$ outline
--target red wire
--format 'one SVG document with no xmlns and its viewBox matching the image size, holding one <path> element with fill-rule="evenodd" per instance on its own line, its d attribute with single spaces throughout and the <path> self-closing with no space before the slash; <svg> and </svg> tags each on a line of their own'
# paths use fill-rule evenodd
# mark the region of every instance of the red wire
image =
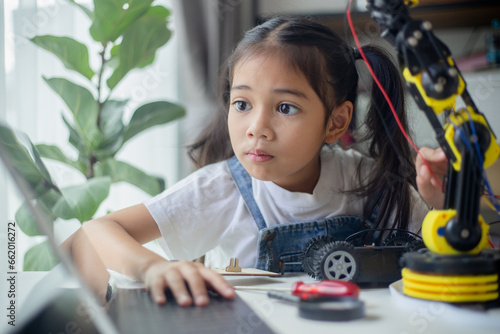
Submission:
<svg viewBox="0 0 500 334">
<path fill-rule="evenodd" d="M 349 1 L 346 12 L 349 25 L 354 39 L 360 54 L 366 64 L 367 68 L 383 95 L 387 102 L 398 125 L 405 138 L 414 149 L 421 158 L 429 170 L 433 178 L 441 189 L 442 186 L 438 179 L 430 167 L 428 163 L 419 150 L 408 135 L 403 127 L 392 103 L 387 94 L 385 90 L 382 86 L 374 72 L 363 51 L 351 19 L 351 13 L 350 9 L 352 0 Z"/>
</svg>

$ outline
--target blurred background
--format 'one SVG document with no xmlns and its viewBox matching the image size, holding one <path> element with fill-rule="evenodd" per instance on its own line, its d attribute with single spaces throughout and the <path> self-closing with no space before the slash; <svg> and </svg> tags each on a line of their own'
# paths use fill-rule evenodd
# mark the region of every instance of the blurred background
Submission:
<svg viewBox="0 0 500 334">
<path fill-rule="evenodd" d="M 217 82 L 220 66 L 246 30 L 274 14 L 303 15 L 311 16 L 331 27 L 354 44 L 345 19 L 346 1 L 318 0 L 160 0 L 155 2 L 172 10 L 168 26 L 174 33 L 166 45 L 160 48 L 152 65 L 141 71 L 131 71 L 114 91 L 115 98 L 129 98 L 131 102 L 124 111 L 124 118 L 129 118 L 136 106 L 159 99 L 175 102 L 185 107 L 186 116 L 177 121 L 152 128 L 123 147 L 118 158 L 165 180 L 168 187 L 195 169 L 186 155 L 186 148 L 215 113 L 217 105 Z M 68 156 L 76 155 L 68 143 L 69 134 L 60 115 L 65 109 L 64 103 L 48 86 L 41 76 L 62 76 L 78 81 L 78 76 L 68 72 L 56 58 L 29 41 L 34 36 L 47 34 L 73 37 L 84 43 L 90 42 L 89 21 L 82 11 L 66 0 L 10 0 L 0 2 L 0 120 L 28 134 L 34 143 L 58 144 Z M 412 9 L 413 17 L 431 21 L 437 36 L 449 47 L 463 74 L 474 101 L 487 118 L 496 134 L 500 133 L 500 71 L 497 52 L 500 38 L 500 25 L 493 20 L 500 19 L 500 3 L 496 0 L 421 0 L 419 6 Z M 108 198 L 104 201 L 96 215 L 100 215 L 143 201 L 151 195 L 127 183 L 117 183 L 112 185 Z M 380 31 L 365 9 L 365 0 L 355 0 L 353 4 L 353 19 L 358 34 L 364 43 L 379 43 L 393 50 L 379 35 Z M 409 111 L 413 136 L 418 146 L 436 147 L 435 136 L 422 112 L 411 103 Z M 0 222 L 6 222 L 13 219 L 13 215 L 20 204 L 7 195 L 11 190 L 4 175 L 0 175 Z M 57 185 L 70 185 L 81 181 L 81 176 L 63 164 L 46 160 Z M 57 235 L 61 240 L 79 226 L 78 222 L 60 222 L 55 224 Z M 488 171 L 496 193 L 500 193 L 500 162 Z M 37 238 L 27 238 L 19 243 L 20 252 L 37 242 Z M 90 65 L 95 65 L 99 60 L 98 50 L 89 49 Z M 487 221 L 499 220 L 494 212 L 485 207 L 484 211 Z M 93 0 L 79 0 L 78 4 L 92 8 Z M 362 105 L 369 98 L 360 86 Z M 6 238 L 3 229 L 0 236 Z"/>
</svg>

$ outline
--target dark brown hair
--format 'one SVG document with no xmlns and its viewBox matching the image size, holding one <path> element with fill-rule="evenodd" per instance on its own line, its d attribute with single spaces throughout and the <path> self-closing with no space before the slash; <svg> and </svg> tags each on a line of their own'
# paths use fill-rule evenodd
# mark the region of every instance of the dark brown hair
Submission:
<svg viewBox="0 0 500 334">
<path fill-rule="evenodd" d="M 357 98 L 358 76 L 351 47 L 329 28 L 305 18 L 275 17 L 247 32 L 227 61 L 221 74 L 220 89 L 221 107 L 213 121 L 190 148 L 189 154 L 198 167 L 227 159 L 234 155 L 230 144 L 227 121 L 232 74 L 236 63 L 253 56 L 271 54 L 280 56 L 290 67 L 303 73 L 306 78 L 325 106 L 325 123 L 337 105 L 349 100 L 355 107 Z M 415 174 L 412 153 L 407 142 L 400 131 L 382 94 L 376 86 L 372 85 L 372 102 L 365 120 L 367 132 L 363 139 L 369 142 L 368 154 L 376 161 L 376 167 L 369 180 L 360 180 L 360 188 L 345 190 L 348 193 L 369 198 L 363 215 L 368 219 L 374 210 L 378 210 L 375 225 L 379 227 L 407 228 L 411 210 L 410 184 L 414 185 Z M 392 62 L 390 57 L 380 48 L 373 46 L 364 46 L 363 50 L 380 81 L 390 97 L 403 126 L 407 130 L 407 120 L 405 111 L 404 90 L 399 72 Z"/>
</svg>

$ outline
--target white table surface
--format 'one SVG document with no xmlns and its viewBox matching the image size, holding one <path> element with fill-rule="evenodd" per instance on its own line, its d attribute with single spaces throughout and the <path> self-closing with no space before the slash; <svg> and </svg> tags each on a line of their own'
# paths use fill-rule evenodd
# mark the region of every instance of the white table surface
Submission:
<svg viewBox="0 0 500 334">
<path fill-rule="evenodd" d="M 319 334 L 323 333 L 374 334 L 380 333 L 387 334 L 391 333 L 400 334 L 429 334 L 440 333 L 467 334 L 500 333 L 500 309 L 491 310 L 487 312 L 458 309 L 448 304 L 418 300 L 392 294 L 388 288 L 379 289 L 361 289 L 360 299 L 365 302 L 366 314 L 365 318 L 344 322 L 318 321 L 310 320 L 299 317 L 296 305 L 281 301 L 267 298 L 267 291 L 259 291 L 237 290 L 238 295 L 247 302 L 276 333 L 282 333 Z M 305 274 L 288 274 L 283 277 L 272 278 L 268 277 L 226 277 L 229 282 L 236 286 L 253 286 L 275 288 L 290 287 L 294 281 L 316 282 Z M 21 312 L 30 290 L 45 273 L 25 272 L 19 274 L 19 292 L 17 301 Z M 234 332 L 251 333 L 251 326 L 256 319 L 243 319 L 242 327 Z"/>
<path fill-rule="evenodd" d="M 267 323 L 274 330 L 278 333 L 299 333 L 304 334 L 335 333 L 363 334 L 392 333 L 398 334 L 445 333 L 463 334 L 500 333 L 500 309 L 490 310 L 488 313 L 461 309 L 448 304 L 418 300 L 404 296 L 390 294 L 389 288 L 381 288 L 377 289 L 362 289 L 359 298 L 365 302 L 366 317 L 362 319 L 344 322 L 314 321 L 298 317 L 298 310 L 295 305 L 285 302 L 268 298 L 265 291 L 254 291 L 242 290 L 237 292 Z M 305 274 L 274 278 L 258 278 L 254 277 L 228 278 L 233 285 L 269 287 L 290 287 L 294 281 L 317 282 Z"/>
</svg>

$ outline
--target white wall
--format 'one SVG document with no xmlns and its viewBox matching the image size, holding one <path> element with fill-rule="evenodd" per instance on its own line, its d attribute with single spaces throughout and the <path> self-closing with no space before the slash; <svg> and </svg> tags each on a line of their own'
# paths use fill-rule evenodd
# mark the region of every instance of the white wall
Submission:
<svg viewBox="0 0 500 334">
<path fill-rule="evenodd" d="M 284 14 L 306 14 L 310 15 L 319 14 L 328 14 L 345 12 L 349 0 L 310 0 L 306 1 L 300 0 L 258 0 L 258 11 L 259 15 L 264 16 L 272 15 L 277 13 Z M 365 0 L 352 0 L 352 10 L 365 10 L 366 2 Z"/>
</svg>

